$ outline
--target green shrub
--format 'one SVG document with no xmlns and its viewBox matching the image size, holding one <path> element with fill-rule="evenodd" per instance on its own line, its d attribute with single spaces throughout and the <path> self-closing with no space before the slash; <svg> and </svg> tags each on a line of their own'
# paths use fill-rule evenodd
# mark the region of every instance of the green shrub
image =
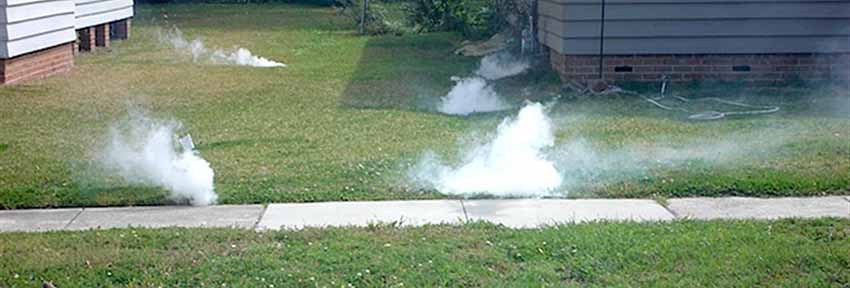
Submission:
<svg viewBox="0 0 850 288">
<path fill-rule="evenodd" d="M 407 4 L 405 9 L 409 23 L 413 25 L 417 31 L 429 32 L 438 31 L 458 31 L 468 38 L 478 39 L 486 37 L 498 32 L 507 27 L 507 17 L 516 8 L 513 1 L 509 0 L 410 0 Z"/>
<path fill-rule="evenodd" d="M 527 8 L 517 6 L 515 0 L 369 0 L 366 30 L 367 34 L 401 34 L 413 32 L 425 32 L 454 31 L 462 33 L 466 38 L 475 39 L 480 39 L 488 37 L 507 28 L 521 28 L 509 24 L 509 18 L 521 19 L 522 15 L 527 15 Z M 335 5 L 339 12 L 349 17 L 356 23 L 360 24 L 363 0 L 336 0 Z"/>
<path fill-rule="evenodd" d="M 410 22 L 405 19 L 404 7 L 406 0 L 369 0 L 369 4 L 366 22 L 366 34 L 392 34 L 399 35 L 411 32 L 413 31 L 408 24 Z M 340 13 L 350 18 L 359 25 L 362 15 L 363 0 L 336 0 L 335 5 Z"/>
</svg>

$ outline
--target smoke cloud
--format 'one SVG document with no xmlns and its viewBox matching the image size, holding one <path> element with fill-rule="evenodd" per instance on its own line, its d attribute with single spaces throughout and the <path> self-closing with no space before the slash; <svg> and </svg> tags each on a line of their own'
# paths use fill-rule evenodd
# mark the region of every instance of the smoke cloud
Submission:
<svg viewBox="0 0 850 288">
<path fill-rule="evenodd" d="M 515 119 L 508 117 L 498 126 L 495 138 L 490 142 L 472 149 L 465 158 L 461 165 L 454 167 L 441 164 L 433 153 L 426 153 L 414 169 L 411 175 L 416 182 L 448 194 L 473 194 L 484 193 L 499 196 L 523 196 L 544 193 L 561 186 L 561 177 L 554 164 L 543 155 L 543 149 L 554 146 L 554 137 L 550 119 L 545 115 L 543 104 L 533 103 L 522 108 Z"/>
<path fill-rule="evenodd" d="M 206 63 L 218 65 L 239 65 L 257 67 L 286 67 L 286 64 L 281 63 L 254 55 L 248 50 L 237 46 L 234 50 L 226 51 L 218 48 L 212 49 L 206 47 L 201 39 L 187 40 L 179 29 L 174 28 L 171 30 L 160 34 L 160 41 L 183 53 L 190 55 L 194 63 Z"/>
<path fill-rule="evenodd" d="M 488 80 L 497 80 L 503 78 L 517 75 L 522 73 L 531 67 L 531 63 L 525 59 L 518 58 L 509 53 L 503 52 L 488 55 L 482 58 L 478 70 L 474 73 Z"/>
<path fill-rule="evenodd" d="M 482 194 L 499 197 L 565 197 L 571 192 L 584 188 L 646 177 L 655 169 L 690 169 L 695 165 L 711 165 L 717 167 L 740 165 L 752 160 L 762 161 L 769 158 L 778 148 L 792 140 L 797 133 L 795 127 L 765 127 L 740 133 L 680 139 L 651 139 L 646 141 L 613 146 L 595 143 L 579 136 L 556 143 L 553 120 L 547 116 L 547 109 L 542 104 L 526 104 L 515 118 L 508 117 L 499 125 L 493 138 L 462 153 L 462 159 L 458 165 L 444 164 L 435 153 L 428 151 L 421 156 L 418 161 L 408 172 L 409 183 L 419 188 L 434 189 L 445 194 L 469 196 Z M 556 126 L 575 125 L 574 120 L 560 120 Z"/>
<path fill-rule="evenodd" d="M 440 105 L 438 109 L 441 113 L 464 116 L 475 113 L 499 111 L 507 109 L 511 107 L 501 99 L 492 86 L 488 84 L 484 78 L 479 77 L 455 78 L 451 79 L 457 83 L 445 97 L 441 98 Z"/>
<path fill-rule="evenodd" d="M 446 96 L 442 97 L 437 110 L 443 114 L 460 115 L 465 116 L 474 113 L 501 111 L 513 107 L 501 99 L 492 86 L 487 81 L 494 81 L 503 78 L 518 75 L 532 66 L 528 61 L 516 58 L 507 53 L 497 53 L 483 57 L 474 76 L 462 78 L 458 77 L 451 77 L 457 83 Z"/>
<path fill-rule="evenodd" d="M 603 147 L 583 138 L 570 139 L 558 145 L 549 154 L 556 162 L 556 166 L 563 177 L 561 192 L 565 195 L 571 191 L 598 185 L 646 177 L 650 177 L 654 169 L 692 169 L 697 165 L 710 165 L 714 167 L 731 167 L 745 163 L 753 159 L 767 159 L 771 153 L 789 141 L 792 137 L 787 128 L 767 128 L 760 131 L 735 134 L 728 134 L 710 138 L 698 137 L 682 141 L 666 141 L 658 139 L 639 144 L 631 143 L 612 149 Z"/>
<path fill-rule="evenodd" d="M 164 188 L 170 192 L 170 198 L 174 200 L 188 200 L 192 205 L 201 206 L 215 204 L 217 197 L 214 191 L 213 183 L 214 173 L 208 162 L 204 160 L 194 148 L 190 138 L 182 138 L 177 142 L 175 136 L 180 127 L 180 123 L 153 120 L 140 113 L 131 113 L 129 120 L 115 124 L 110 128 L 109 142 L 99 156 L 99 161 L 105 170 L 133 184 Z"/>
</svg>

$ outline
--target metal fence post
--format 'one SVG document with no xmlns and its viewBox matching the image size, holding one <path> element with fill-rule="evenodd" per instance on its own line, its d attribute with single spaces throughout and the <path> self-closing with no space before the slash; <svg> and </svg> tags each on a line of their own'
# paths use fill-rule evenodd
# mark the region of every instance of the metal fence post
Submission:
<svg viewBox="0 0 850 288">
<path fill-rule="evenodd" d="M 369 0 L 363 0 L 363 4 L 361 13 L 360 30 L 360 34 L 366 35 L 366 28 L 368 5 Z"/>
</svg>

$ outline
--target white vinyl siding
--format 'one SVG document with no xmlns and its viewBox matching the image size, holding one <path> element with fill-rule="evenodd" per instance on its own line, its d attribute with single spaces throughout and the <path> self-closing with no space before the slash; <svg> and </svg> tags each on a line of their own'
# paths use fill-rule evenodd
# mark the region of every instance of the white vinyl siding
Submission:
<svg viewBox="0 0 850 288">
<path fill-rule="evenodd" d="M 74 22 L 74 1 L 68 0 L 0 0 L 0 39 L 0 58 L 8 58 L 74 41 L 76 38 Z"/>
<path fill-rule="evenodd" d="M 119 20 L 129 18 L 133 16 L 133 0 L 75 0 L 76 7 L 75 11 L 76 25 L 77 29 L 108 23 Z"/>
</svg>

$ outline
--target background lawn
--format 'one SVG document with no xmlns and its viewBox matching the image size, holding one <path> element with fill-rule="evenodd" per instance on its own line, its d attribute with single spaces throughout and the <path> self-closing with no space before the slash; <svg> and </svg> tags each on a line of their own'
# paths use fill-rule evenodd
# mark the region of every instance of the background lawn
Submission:
<svg viewBox="0 0 850 288">
<path fill-rule="evenodd" d="M 91 287 L 114 286 L 147 287 L 263 287 L 525 287 L 557 286 L 604 287 L 846 287 L 850 282 L 850 220 L 822 219 L 817 220 L 749 221 L 678 221 L 664 224 L 600 223 L 560 226 L 542 229 L 515 230 L 479 223 L 460 226 L 431 226 L 419 228 L 397 228 L 386 226 L 356 229 L 340 228 L 258 233 L 240 230 L 212 229 L 122 229 L 101 231 L 0 234 L 0 282 L 9 287 L 33 287 L 44 281 L 52 281 L 59 287 Z"/>
<path fill-rule="evenodd" d="M 216 172 L 215 185 L 221 203 L 305 202 L 310 201 L 443 198 L 438 192 L 411 185 L 405 177 L 410 168 L 427 149 L 447 159 L 457 159 L 468 143 L 487 139 L 504 117 L 515 114 L 516 110 L 462 118 L 432 113 L 434 103 L 452 87 L 449 76 L 470 74 L 479 60 L 450 54 L 462 40 L 458 35 L 447 33 L 400 36 L 354 36 L 355 27 L 331 8 L 293 5 L 193 5 L 138 6 L 130 41 L 116 41 L 111 49 L 77 57 L 75 71 L 41 80 L 0 88 L 0 208 L 166 204 L 163 190 L 134 186 L 96 172 L 91 160 L 107 138 L 108 127 L 134 110 L 146 111 L 157 118 L 180 120 Z M 678 87 L 676 91 L 712 92 L 755 103 L 779 104 L 784 110 L 776 115 L 694 123 L 629 96 L 598 98 L 563 95 L 549 112 L 556 124 L 558 147 L 567 147 L 568 161 L 558 161 L 568 183 L 558 193 L 572 197 L 665 197 L 699 195 L 802 195 L 847 194 L 850 189 L 850 104 L 846 88 L 789 89 L 757 91 L 707 86 Z M 208 47 L 245 47 L 258 55 L 289 64 L 287 68 L 273 69 L 197 64 L 160 42 L 158 34 L 175 25 L 189 38 L 201 37 Z M 517 105 L 527 98 L 549 101 L 560 92 L 557 77 L 544 66 L 518 78 L 502 80 L 496 88 Z"/>
</svg>

